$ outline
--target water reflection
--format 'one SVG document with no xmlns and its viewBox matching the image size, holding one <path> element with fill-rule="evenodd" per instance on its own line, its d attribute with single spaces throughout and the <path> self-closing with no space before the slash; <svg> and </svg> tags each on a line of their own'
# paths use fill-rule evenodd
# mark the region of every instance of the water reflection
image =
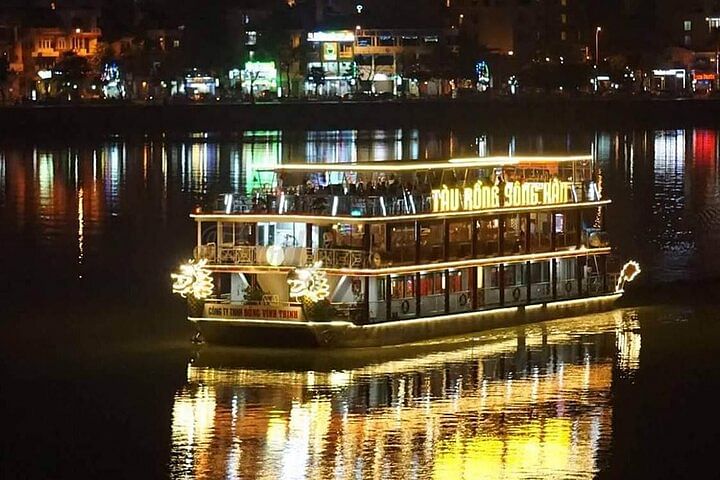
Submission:
<svg viewBox="0 0 720 480">
<path fill-rule="evenodd" d="M 201 351 L 196 361 L 188 366 L 187 383 L 176 395 L 173 409 L 171 471 L 173 478 L 217 478 L 222 471 L 226 477 L 303 479 L 344 478 L 590 478 L 599 470 L 598 457 L 607 452 L 612 434 L 612 409 L 609 395 L 613 382 L 630 378 L 639 365 L 640 335 L 636 312 L 629 310 L 509 330 L 501 330 L 451 344 L 430 345 L 420 351 L 409 349 L 384 349 L 339 355 L 332 353 L 325 363 L 313 354 L 284 354 L 293 364 L 312 370 L 271 370 L 272 360 L 262 370 L 242 366 L 253 359 L 253 351 Z M 363 358 L 383 359 L 364 366 Z M 333 365 L 348 364 L 344 370 L 332 370 Z"/>
</svg>

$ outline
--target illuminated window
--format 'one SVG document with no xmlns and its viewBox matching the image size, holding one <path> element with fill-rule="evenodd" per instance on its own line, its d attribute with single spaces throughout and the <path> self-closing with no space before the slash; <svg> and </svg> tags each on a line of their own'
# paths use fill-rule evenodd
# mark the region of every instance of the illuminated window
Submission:
<svg viewBox="0 0 720 480">
<path fill-rule="evenodd" d="M 567 39 L 567 33 L 564 31 L 562 31 L 560 36 L 562 41 L 568 40 Z"/>
<path fill-rule="evenodd" d="M 563 6 L 567 6 L 567 0 L 560 0 L 560 5 Z"/>
<path fill-rule="evenodd" d="M 41 38 L 38 43 L 39 49 L 48 50 L 48 49 L 52 49 L 52 39 L 48 38 Z"/>
<path fill-rule="evenodd" d="M 175 48 L 179 48 L 180 46 L 180 40 L 173 40 L 173 47 Z"/>
<path fill-rule="evenodd" d="M 707 20 L 710 28 L 720 28 L 720 17 L 715 17 L 711 18 L 708 18 Z"/>
<path fill-rule="evenodd" d="M 683 23 L 684 27 L 684 31 L 686 31 L 687 32 L 692 30 L 692 22 L 689 20 L 685 20 Z"/>
<path fill-rule="evenodd" d="M 564 12 L 560 17 L 562 25 L 567 23 L 567 16 Z"/>
<path fill-rule="evenodd" d="M 257 43 L 257 32 L 255 31 L 247 31 L 246 34 L 246 45 L 256 45 Z"/>
<path fill-rule="evenodd" d="M 690 35 L 685 35 L 684 38 L 684 45 L 686 46 L 690 46 L 692 42 L 692 39 Z"/>
</svg>

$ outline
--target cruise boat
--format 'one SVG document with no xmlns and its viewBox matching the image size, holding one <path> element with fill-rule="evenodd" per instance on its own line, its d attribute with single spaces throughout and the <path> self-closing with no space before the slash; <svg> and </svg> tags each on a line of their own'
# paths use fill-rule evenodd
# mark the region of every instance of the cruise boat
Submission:
<svg viewBox="0 0 720 480">
<path fill-rule="evenodd" d="M 440 161 L 423 161 L 272 165 L 256 167 L 254 175 L 264 182 L 252 191 L 223 194 L 190 214 L 196 224 L 196 242 L 193 258 L 174 275 L 173 290 L 188 299 L 188 319 L 197 327 L 197 338 L 210 343 L 258 346 L 322 347 L 365 347 L 401 344 L 611 309 L 640 269 L 636 262 L 616 262 L 604 229 L 605 211 L 611 200 L 603 197 L 602 176 L 589 155 L 571 156 L 524 156 L 463 158 Z"/>
</svg>

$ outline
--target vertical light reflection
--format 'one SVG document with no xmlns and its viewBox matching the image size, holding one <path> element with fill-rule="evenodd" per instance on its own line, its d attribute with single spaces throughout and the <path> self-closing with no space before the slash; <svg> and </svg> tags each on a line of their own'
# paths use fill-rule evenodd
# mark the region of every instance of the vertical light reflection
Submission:
<svg viewBox="0 0 720 480">
<path fill-rule="evenodd" d="M 251 132 L 245 132 L 242 147 L 242 163 L 245 171 L 244 175 L 245 187 L 246 192 L 251 192 L 257 189 L 274 187 L 275 177 L 272 172 L 259 172 L 254 169 L 258 165 L 279 165 L 282 161 L 282 137 L 280 132 L 276 131 L 255 131 Z"/>
<path fill-rule="evenodd" d="M 120 193 L 124 183 L 124 177 L 122 153 L 120 144 L 114 143 L 103 149 L 103 167 L 106 171 L 105 178 L 105 193 L 110 213 L 114 215 L 118 215 L 120 208 Z"/>
<path fill-rule="evenodd" d="M 420 137 L 418 129 L 409 130 L 409 134 L 406 139 L 409 144 L 409 158 L 415 160 L 419 159 L 420 146 L 419 137 Z"/>
<path fill-rule="evenodd" d="M 666 281 L 682 278 L 684 274 L 683 270 L 691 256 L 690 254 L 695 247 L 695 241 L 693 233 L 687 222 L 690 215 L 686 210 L 688 206 L 689 188 L 686 172 L 686 142 L 685 129 L 656 132 L 654 140 L 654 161 L 653 165 L 654 183 L 652 210 L 656 232 L 654 241 L 659 247 L 658 264 L 662 265 L 667 276 Z"/>
<path fill-rule="evenodd" d="M 477 148 L 477 157 L 484 157 L 488 156 L 487 135 L 483 135 L 476 137 L 475 141 Z"/>
<path fill-rule="evenodd" d="M 636 313 L 630 312 L 620 318 L 616 328 L 616 344 L 618 359 L 618 366 L 621 372 L 627 376 L 632 376 L 639 368 L 641 344 L 640 325 Z"/>
<path fill-rule="evenodd" d="M 243 193 L 245 185 L 243 181 L 242 158 L 242 148 L 236 144 L 235 144 L 230 147 L 229 161 L 230 159 L 230 188 L 231 192 Z"/>
<path fill-rule="evenodd" d="M 173 452 L 180 457 L 173 464 L 176 471 L 172 472 L 174 478 L 191 479 L 197 478 L 196 472 L 204 472 L 207 465 L 202 462 L 210 462 L 208 455 L 208 450 L 213 431 L 216 402 L 214 391 L 208 386 L 199 385 L 196 389 L 189 389 L 186 395 L 174 403 L 172 417 L 172 432 L 173 444 L 182 445 L 181 450 Z"/>
<path fill-rule="evenodd" d="M 6 161 L 4 152 L 0 152 L 0 205 L 5 203 L 7 196 L 7 172 Z"/>
<path fill-rule="evenodd" d="M 82 269 L 84 258 L 84 198 L 83 187 L 79 187 L 77 193 L 77 208 L 78 230 L 77 236 L 78 246 L 78 278 L 82 280 Z"/>
<path fill-rule="evenodd" d="M 39 153 L 37 149 L 33 149 L 33 155 L 34 171 L 36 172 L 36 176 L 38 187 L 38 198 L 39 204 L 42 210 L 46 210 L 51 209 L 53 205 L 54 185 L 54 157 L 52 153 Z"/>
</svg>

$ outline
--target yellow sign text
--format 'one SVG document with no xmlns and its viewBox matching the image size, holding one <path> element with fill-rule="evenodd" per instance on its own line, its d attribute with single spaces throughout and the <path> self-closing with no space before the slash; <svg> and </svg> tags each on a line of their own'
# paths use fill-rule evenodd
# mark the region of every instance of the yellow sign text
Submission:
<svg viewBox="0 0 720 480">
<path fill-rule="evenodd" d="M 451 188 L 444 186 L 440 189 L 432 189 L 432 207 L 434 213 L 459 211 L 464 210 L 480 210 L 504 207 L 519 207 L 568 203 L 569 193 L 572 188 L 572 183 L 554 180 L 547 182 L 517 182 L 505 184 L 501 195 L 500 186 L 487 186 L 478 181 L 473 187 L 457 188 Z"/>
</svg>

